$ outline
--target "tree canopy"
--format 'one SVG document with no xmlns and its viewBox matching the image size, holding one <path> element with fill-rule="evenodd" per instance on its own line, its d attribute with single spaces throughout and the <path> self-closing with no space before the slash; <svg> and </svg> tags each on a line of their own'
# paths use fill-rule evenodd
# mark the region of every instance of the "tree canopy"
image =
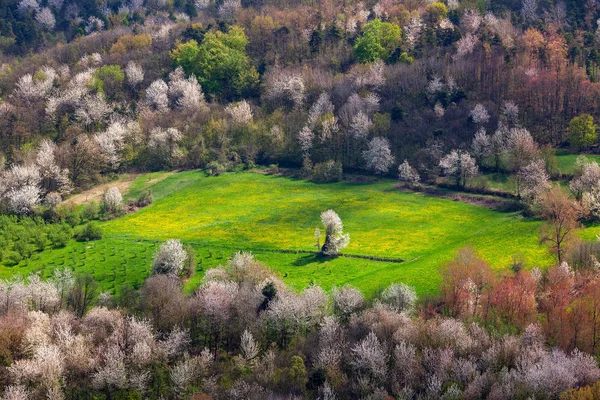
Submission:
<svg viewBox="0 0 600 400">
<path fill-rule="evenodd" d="M 243 29 L 233 25 L 227 33 L 220 31 L 206 33 L 200 45 L 195 39 L 180 44 L 172 51 L 171 56 L 173 63 L 177 66 L 181 66 L 187 74 L 194 74 L 205 91 L 210 94 L 220 94 L 225 98 L 247 95 L 254 89 L 258 82 L 258 73 L 250 61 L 245 51 L 248 41 Z"/>
</svg>

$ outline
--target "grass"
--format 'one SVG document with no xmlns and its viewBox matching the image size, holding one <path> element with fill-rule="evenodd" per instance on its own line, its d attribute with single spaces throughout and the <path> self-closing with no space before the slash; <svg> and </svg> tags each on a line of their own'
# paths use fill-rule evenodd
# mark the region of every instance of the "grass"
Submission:
<svg viewBox="0 0 600 400">
<path fill-rule="evenodd" d="M 198 285 L 205 269 L 224 263 L 230 255 L 240 250 L 252 251 L 258 259 L 279 273 L 287 283 L 299 289 L 313 283 L 327 288 L 347 283 L 357 286 L 367 294 L 373 294 L 390 283 L 400 281 L 415 286 L 420 294 L 437 292 L 440 280 L 438 267 L 451 259 L 458 250 L 465 246 L 472 246 L 496 269 L 507 268 L 515 254 L 521 254 L 529 267 L 548 265 L 554 261 L 545 248 L 536 243 L 541 222 L 524 218 L 516 213 L 505 213 L 454 201 L 394 190 L 394 181 L 384 180 L 368 184 L 346 183 L 322 184 L 254 173 L 227 174 L 217 177 L 206 177 L 202 172 L 187 171 L 165 176 L 144 175 L 137 178 L 126 197 L 135 197 L 148 187 L 152 187 L 154 204 L 128 216 L 101 224 L 105 233 L 104 239 L 91 243 L 71 242 L 65 249 L 47 250 L 13 268 L 0 268 L 0 277 L 7 277 L 15 273 L 25 274 L 36 271 L 47 277 L 51 275 L 53 266 L 67 266 L 92 273 L 100 283 L 101 289 L 113 292 L 126 282 L 139 286 L 148 273 L 152 255 L 160 242 L 170 238 L 180 238 L 194 247 L 199 263 L 197 274 L 186 284 L 189 291 Z M 383 262 L 344 257 L 325 259 L 309 254 L 280 253 L 279 250 L 314 250 L 314 229 L 320 225 L 320 212 L 328 208 L 336 210 L 344 222 L 346 231 L 350 233 L 351 243 L 343 252 L 350 254 L 403 258 L 405 263 Z M 585 231 L 590 238 L 598 232 L 594 226 Z"/>
<path fill-rule="evenodd" d="M 566 174 L 573 174 L 576 158 L 580 155 L 576 154 L 557 153 L 558 166 L 561 173 Z M 585 154 L 589 161 L 594 161 L 600 164 L 600 155 L 593 155 Z"/>
</svg>

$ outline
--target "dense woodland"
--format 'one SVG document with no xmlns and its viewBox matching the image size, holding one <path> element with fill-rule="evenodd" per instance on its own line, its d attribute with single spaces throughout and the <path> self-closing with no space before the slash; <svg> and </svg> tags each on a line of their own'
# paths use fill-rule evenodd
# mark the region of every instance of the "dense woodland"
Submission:
<svg viewBox="0 0 600 400">
<path fill-rule="evenodd" d="M 412 288 L 398 282 L 367 299 L 353 286 L 336 287 L 329 294 L 314 284 L 298 294 L 247 253 L 237 253 L 222 267 L 208 270 L 195 293 L 184 293 L 183 283 L 194 270 L 193 252 L 177 240 L 166 241 L 153 258 L 152 273 L 139 290 L 124 286 L 118 294 L 99 293 L 92 277 L 60 267 L 47 282 L 34 275 L 0 282 L 0 392 L 4 400 L 37 399 L 414 399 L 600 398 L 600 243 L 579 241 L 576 232 L 585 223 L 600 219 L 600 166 L 583 155 L 597 153 L 600 88 L 600 3 L 596 0 L 384 0 L 376 1 L 190 0 L 0 0 L 0 261 L 11 266 L 48 247 L 62 247 L 73 238 L 86 242 L 103 237 L 95 220 L 115 218 L 153 202 L 149 192 L 124 207 L 121 192 L 111 189 L 104 194 L 102 204 L 78 208 L 62 202 L 71 194 L 111 180 L 123 172 L 203 168 L 209 175 L 258 167 L 326 183 L 358 174 L 400 179 L 403 190 L 421 191 L 441 187 L 511 199 L 526 215 L 545 220 L 539 238 L 557 258 L 554 267 L 530 269 L 516 256 L 510 268 L 499 273 L 467 247 L 441 268 L 442 283 L 438 295 L 419 299 Z M 336 213 L 325 211 L 323 257 L 335 257 L 349 240 Z M 572 174 L 558 169 L 556 151 L 580 154 Z M 492 173 L 506 177 L 510 187 L 492 188 L 487 180 Z"/>
</svg>

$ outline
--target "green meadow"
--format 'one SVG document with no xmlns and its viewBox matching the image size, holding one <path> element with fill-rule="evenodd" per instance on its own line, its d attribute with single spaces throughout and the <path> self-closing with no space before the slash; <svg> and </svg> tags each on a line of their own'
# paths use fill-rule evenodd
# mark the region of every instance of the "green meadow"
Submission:
<svg viewBox="0 0 600 400">
<path fill-rule="evenodd" d="M 558 152 L 556 156 L 558 163 L 558 167 L 561 173 L 566 174 L 573 174 L 576 160 L 579 155 L 577 154 L 570 154 L 562 153 Z M 600 164 L 600 155 L 593 155 L 585 154 L 589 161 L 594 161 Z"/>
<path fill-rule="evenodd" d="M 515 254 L 522 255 L 528 267 L 549 265 L 554 260 L 537 240 L 541 222 L 524 218 L 517 213 L 501 212 L 450 200 L 396 190 L 392 179 L 363 184 L 343 182 L 324 184 L 250 172 L 225 174 L 217 177 L 208 177 L 201 171 L 188 171 L 173 174 L 157 173 L 138 176 L 125 197 L 134 198 L 147 188 L 151 188 L 155 199 L 153 205 L 121 218 L 101 223 L 104 230 L 104 239 L 88 243 L 71 242 L 64 249 L 46 250 L 15 266 L 0 268 L 0 277 L 37 272 L 48 278 L 56 266 L 66 266 L 91 273 L 100 283 L 101 289 L 115 293 L 125 282 L 138 287 L 148 274 L 153 253 L 162 241 L 177 237 L 194 247 L 199 265 L 195 275 L 187 284 L 189 291 L 198 285 L 205 270 L 223 263 L 236 251 L 251 251 L 260 260 L 276 271 L 286 282 L 299 289 L 311 284 L 319 284 L 326 288 L 347 283 L 357 286 L 368 294 L 373 294 L 390 283 L 399 281 L 414 285 L 421 294 L 437 292 L 440 280 L 438 267 L 451 259 L 459 249 L 470 245 L 497 270 L 507 268 Z M 320 212 L 329 208 L 338 212 L 351 238 L 346 254 L 404 259 L 402 263 L 342 257 L 325 259 L 309 253 L 284 253 L 280 251 L 316 251 L 314 232 L 320 225 Z M 584 233 L 591 238 L 595 237 L 596 229 L 592 226 Z"/>
</svg>

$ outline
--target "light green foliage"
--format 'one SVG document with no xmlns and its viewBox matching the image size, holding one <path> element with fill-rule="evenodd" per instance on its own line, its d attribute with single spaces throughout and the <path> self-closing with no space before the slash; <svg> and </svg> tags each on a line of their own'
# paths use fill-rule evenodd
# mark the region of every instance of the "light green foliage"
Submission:
<svg viewBox="0 0 600 400">
<path fill-rule="evenodd" d="M 393 23 L 383 22 L 379 19 L 374 19 L 364 26 L 361 33 L 361 37 L 358 38 L 355 45 L 355 52 L 358 59 L 364 63 L 373 62 L 379 59 L 387 60 L 394 51 L 400 44 L 402 32 L 399 26 Z"/>
<path fill-rule="evenodd" d="M 194 74 L 206 93 L 224 95 L 224 97 L 239 96 L 249 93 L 258 83 L 258 73 L 252 65 L 245 51 L 248 41 L 242 28 L 233 25 L 227 33 L 219 31 L 206 33 L 200 45 L 194 40 L 179 44 L 171 53 L 171 59 L 176 66 L 181 66 L 187 74 Z"/>
<path fill-rule="evenodd" d="M 585 148 L 597 142 L 598 138 L 598 126 L 595 124 L 592 116 L 588 114 L 583 114 L 570 120 L 568 135 L 570 144 L 572 148 L 579 149 Z"/>
<path fill-rule="evenodd" d="M 125 77 L 124 72 L 119 65 L 103 65 L 94 75 L 94 79 L 92 82 L 93 89 L 101 93 L 105 93 L 110 99 L 114 99 L 117 95 L 122 86 Z"/>
<path fill-rule="evenodd" d="M 448 10 L 447 6 L 443 3 L 438 1 L 434 3 L 427 5 L 423 14 L 423 19 L 426 23 L 431 24 L 435 24 L 439 22 L 448 15 Z"/>
</svg>

